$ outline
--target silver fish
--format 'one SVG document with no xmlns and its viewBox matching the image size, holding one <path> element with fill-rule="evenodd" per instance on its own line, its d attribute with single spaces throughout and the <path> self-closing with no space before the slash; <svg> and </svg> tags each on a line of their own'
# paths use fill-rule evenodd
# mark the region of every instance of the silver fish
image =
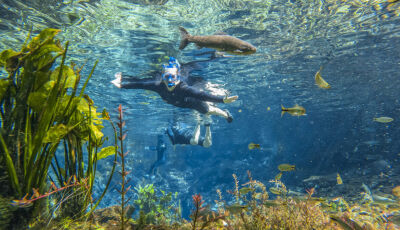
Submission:
<svg viewBox="0 0 400 230">
<path fill-rule="evenodd" d="M 186 29 L 182 27 L 178 27 L 181 33 L 181 39 L 182 39 L 180 44 L 179 49 L 182 50 L 190 43 L 195 43 L 199 48 L 206 47 L 216 49 L 220 51 L 224 51 L 233 54 L 240 54 L 244 55 L 248 54 L 252 54 L 256 52 L 256 47 L 247 42 L 232 36 L 228 35 L 212 35 L 202 36 L 190 35 Z"/>
</svg>

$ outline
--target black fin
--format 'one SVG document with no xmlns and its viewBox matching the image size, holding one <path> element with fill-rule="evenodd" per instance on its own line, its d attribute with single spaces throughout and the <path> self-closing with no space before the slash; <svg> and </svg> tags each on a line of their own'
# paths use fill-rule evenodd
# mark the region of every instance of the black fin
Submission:
<svg viewBox="0 0 400 230">
<path fill-rule="evenodd" d="M 184 28 L 180 26 L 179 28 L 181 35 L 181 40 L 180 44 L 179 49 L 182 50 L 189 44 L 189 39 L 190 35 L 185 28 Z"/>
</svg>

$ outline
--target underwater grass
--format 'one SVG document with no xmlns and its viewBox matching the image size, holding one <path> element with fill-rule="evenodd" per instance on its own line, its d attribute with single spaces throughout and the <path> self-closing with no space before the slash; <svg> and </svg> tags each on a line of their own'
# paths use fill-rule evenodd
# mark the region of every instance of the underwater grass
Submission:
<svg viewBox="0 0 400 230">
<path fill-rule="evenodd" d="M 8 77 L 0 79 L 0 105 L 1 109 L 0 118 L 0 145 L 1 149 L 0 160 L 1 195 L 15 200 L 14 204 L 17 208 L 12 216 L 19 223 L 26 223 L 30 216 L 39 215 L 41 207 L 48 204 L 37 197 L 47 198 L 46 194 L 62 189 L 65 193 L 70 194 L 69 199 L 65 200 L 64 194 L 53 193 L 59 201 L 58 216 L 70 216 L 79 217 L 86 213 L 88 206 L 93 203 L 92 192 L 98 161 L 110 155 L 116 156 L 116 145 L 101 148 L 105 140 L 102 130 L 102 123 L 105 119 L 97 113 L 94 103 L 84 91 L 88 82 L 92 76 L 97 63 L 93 67 L 77 97 L 77 91 L 81 77 L 80 73 L 83 67 L 77 68 L 75 64 L 66 65 L 68 42 L 63 46 L 55 37 L 61 30 L 51 29 L 44 29 L 40 34 L 32 38 L 29 43 L 29 36 L 20 51 L 6 50 L 0 53 L 0 65 L 8 72 Z M 57 150 L 64 154 L 65 165 L 60 165 L 56 155 Z M 55 176 L 55 181 L 48 172 L 51 165 Z M 104 192 L 96 203 L 92 208 L 96 207 L 104 195 Z M 62 57 L 58 67 L 54 67 L 59 57 Z M 106 187 L 107 189 L 114 171 L 113 169 Z M 73 177 L 74 181 L 75 186 L 69 186 Z M 84 161 L 84 154 L 88 154 L 87 161 Z"/>
</svg>

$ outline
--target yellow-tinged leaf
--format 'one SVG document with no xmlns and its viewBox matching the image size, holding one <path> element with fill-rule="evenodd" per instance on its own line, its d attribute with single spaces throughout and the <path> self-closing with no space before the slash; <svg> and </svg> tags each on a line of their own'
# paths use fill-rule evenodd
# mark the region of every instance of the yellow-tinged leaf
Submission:
<svg viewBox="0 0 400 230">
<path fill-rule="evenodd" d="M 115 154 L 116 150 L 115 146 L 107 146 L 109 147 L 105 147 L 100 150 L 101 151 L 97 153 L 97 161 L 99 160 Z"/>
<path fill-rule="evenodd" d="M 61 83 L 64 83 L 64 82 L 66 78 L 66 82 L 65 82 L 64 88 L 72 88 L 75 86 L 76 76 L 74 72 L 71 68 L 67 66 L 63 66 L 63 70 L 61 79 Z M 57 67 L 52 73 L 50 77 L 50 79 L 56 81 L 58 77 L 60 69 L 60 67 Z"/>
<path fill-rule="evenodd" d="M 57 45 L 53 43 L 48 43 L 50 44 L 43 45 L 40 49 L 40 50 L 39 54 L 43 55 L 45 53 L 54 52 L 59 53 L 63 52 L 63 48 L 58 46 Z"/>
<path fill-rule="evenodd" d="M 45 28 L 47 29 L 42 30 L 39 35 L 39 39 L 43 41 L 47 39 L 51 39 L 60 32 L 62 31 L 58 29 L 49 28 Z"/>
<path fill-rule="evenodd" d="M 93 136 L 94 134 L 95 138 L 95 139 L 99 141 L 104 135 L 101 131 L 101 129 L 104 127 L 100 125 L 96 125 L 92 124 L 90 125 L 90 129 L 92 133 Z"/>
<path fill-rule="evenodd" d="M 5 66 L 6 62 L 7 64 L 8 59 L 11 59 L 9 58 L 14 57 L 20 54 L 19 52 L 15 52 L 14 50 L 10 49 L 6 50 L 5 50 L 0 53 L 0 64 L 1 66 Z"/>
<path fill-rule="evenodd" d="M 105 110 L 107 109 L 103 109 L 102 116 L 103 119 L 110 120 L 110 118 L 109 113 Z"/>
<path fill-rule="evenodd" d="M 53 39 L 55 35 L 59 33 L 62 30 L 57 29 L 47 28 L 43 30 L 42 30 L 39 35 L 35 36 L 28 45 L 27 48 L 32 49 L 37 48 L 37 46 L 43 42 L 48 39 Z"/>
<path fill-rule="evenodd" d="M 33 92 L 29 94 L 27 103 L 34 111 L 39 112 L 42 110 L 45 103 L 43 103 L 47 100 L 48 94 L 46 94 L 42 92 Z"/>
<path fill-rule="evenodd" d="M 43 143 L 53 143 L 57 142 L 67 134 L 70 130 L 71 129 L 63 124 L 58 124 L 54 126 L 53 126 L 48 130 L 44 139 L 43 138 Z"/>
</svg>

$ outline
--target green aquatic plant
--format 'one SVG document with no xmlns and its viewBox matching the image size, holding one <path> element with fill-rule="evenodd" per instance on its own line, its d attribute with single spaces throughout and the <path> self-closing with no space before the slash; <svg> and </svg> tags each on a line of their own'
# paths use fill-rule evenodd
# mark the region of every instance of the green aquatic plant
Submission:
<svg viewBox="0 0 400 230">
<path fill-rule="evenodd" d="M 139 218 L 137 222 L 139 226 L 145 226 L 151 224 L 158 224 L 165 225 L 177 222 L 181 219 L 181 213 L 180 204 L 176 201 L 178 193 L 173 194 L 170 192 L 166 193 L 165 191 L 154 188 L 156 187 L 152 184 L 146 184 L 148 185 L 135 187 L 135 190 L 137 194 L 137 198 L 134 203 L 139 211 Z"/>
<path fill-rule="evenodd" d="M 29 41 L 29 36 L 20 51 L 6 50 L 0 53 L 0 66 L 5 68 L 8 74 L 6 78 L 0 78 L 0 143 L 0 161 L 1 195 L 19 199 L 25 195 L 32 194 L 36 191 L 40 194 L 44 194 L 48 189 L 48 179 L 61 187 L 66 186 L 69 178 L 76 177 L 78 181 L 87 180 L 88 189 L 83 190 L 77 186 L 69 187 L 70 192 L 80 194 L 62 205 L 60 212 L 67 216 L 80 216 L 86 212 L 88 207 L 92 202 L 91 196 L 98 160 L 111 155 L 116 155 L 116 146 L 111 146 L 101 149 L 105 139 L 101 131 L 103 119 L 97 112 L 92 100 L 84 92 L 88 82 L 92 75 L 97 62 L 81 88 L 78 90 L 83 66 L 79 68 L 72 62 L 69 67 L 66 63 L 68 41 L 64 48 L 54 36 L 61 31 L 54 29 L 46 29 Z M 14 217 L 26 220 L 27 215 L 35 215 L 41 208 L 40 199 L 27 209 L 18 209 Z M 64 153 L 64 165 L 60 164 L 56 156 L 57 152 Z M 49 170 L 50 166 L 54 170 L 55 179 L 50 177 Z M 96 207 L 105 193 L 103 193 L 92 208 Z M 84 154 L 88 155 L 85 160 Z"/>
<path fill-rule="evenodd" d="M 329 215 L 327 215 L 315 201 L 311 198 L 313 191 L 302 199 L 293 199 L 285 193 L 280 193 L 277 199 L 273 200 L 268 199 L 270 198 L 265 185 L 259 181 L 253 180 L 249 171 L 248 172 L 249 182 L 239 186 L 239 181 L 234 174 L 235 184 L 234 192 L 230 192 L 233 196 L 234 204 L 226 205 L 227 202 L 222 201 L 222 196 L 219 192 L 220 200 L 216 202 L 226 204 L 218 211 L 226 216 L 224 220 L 228 229 L 332 229 L 330 223 Z M 281 181 L 273 180 L 272 182 L 282 187 L 287 189 Z"/>
</svg>

